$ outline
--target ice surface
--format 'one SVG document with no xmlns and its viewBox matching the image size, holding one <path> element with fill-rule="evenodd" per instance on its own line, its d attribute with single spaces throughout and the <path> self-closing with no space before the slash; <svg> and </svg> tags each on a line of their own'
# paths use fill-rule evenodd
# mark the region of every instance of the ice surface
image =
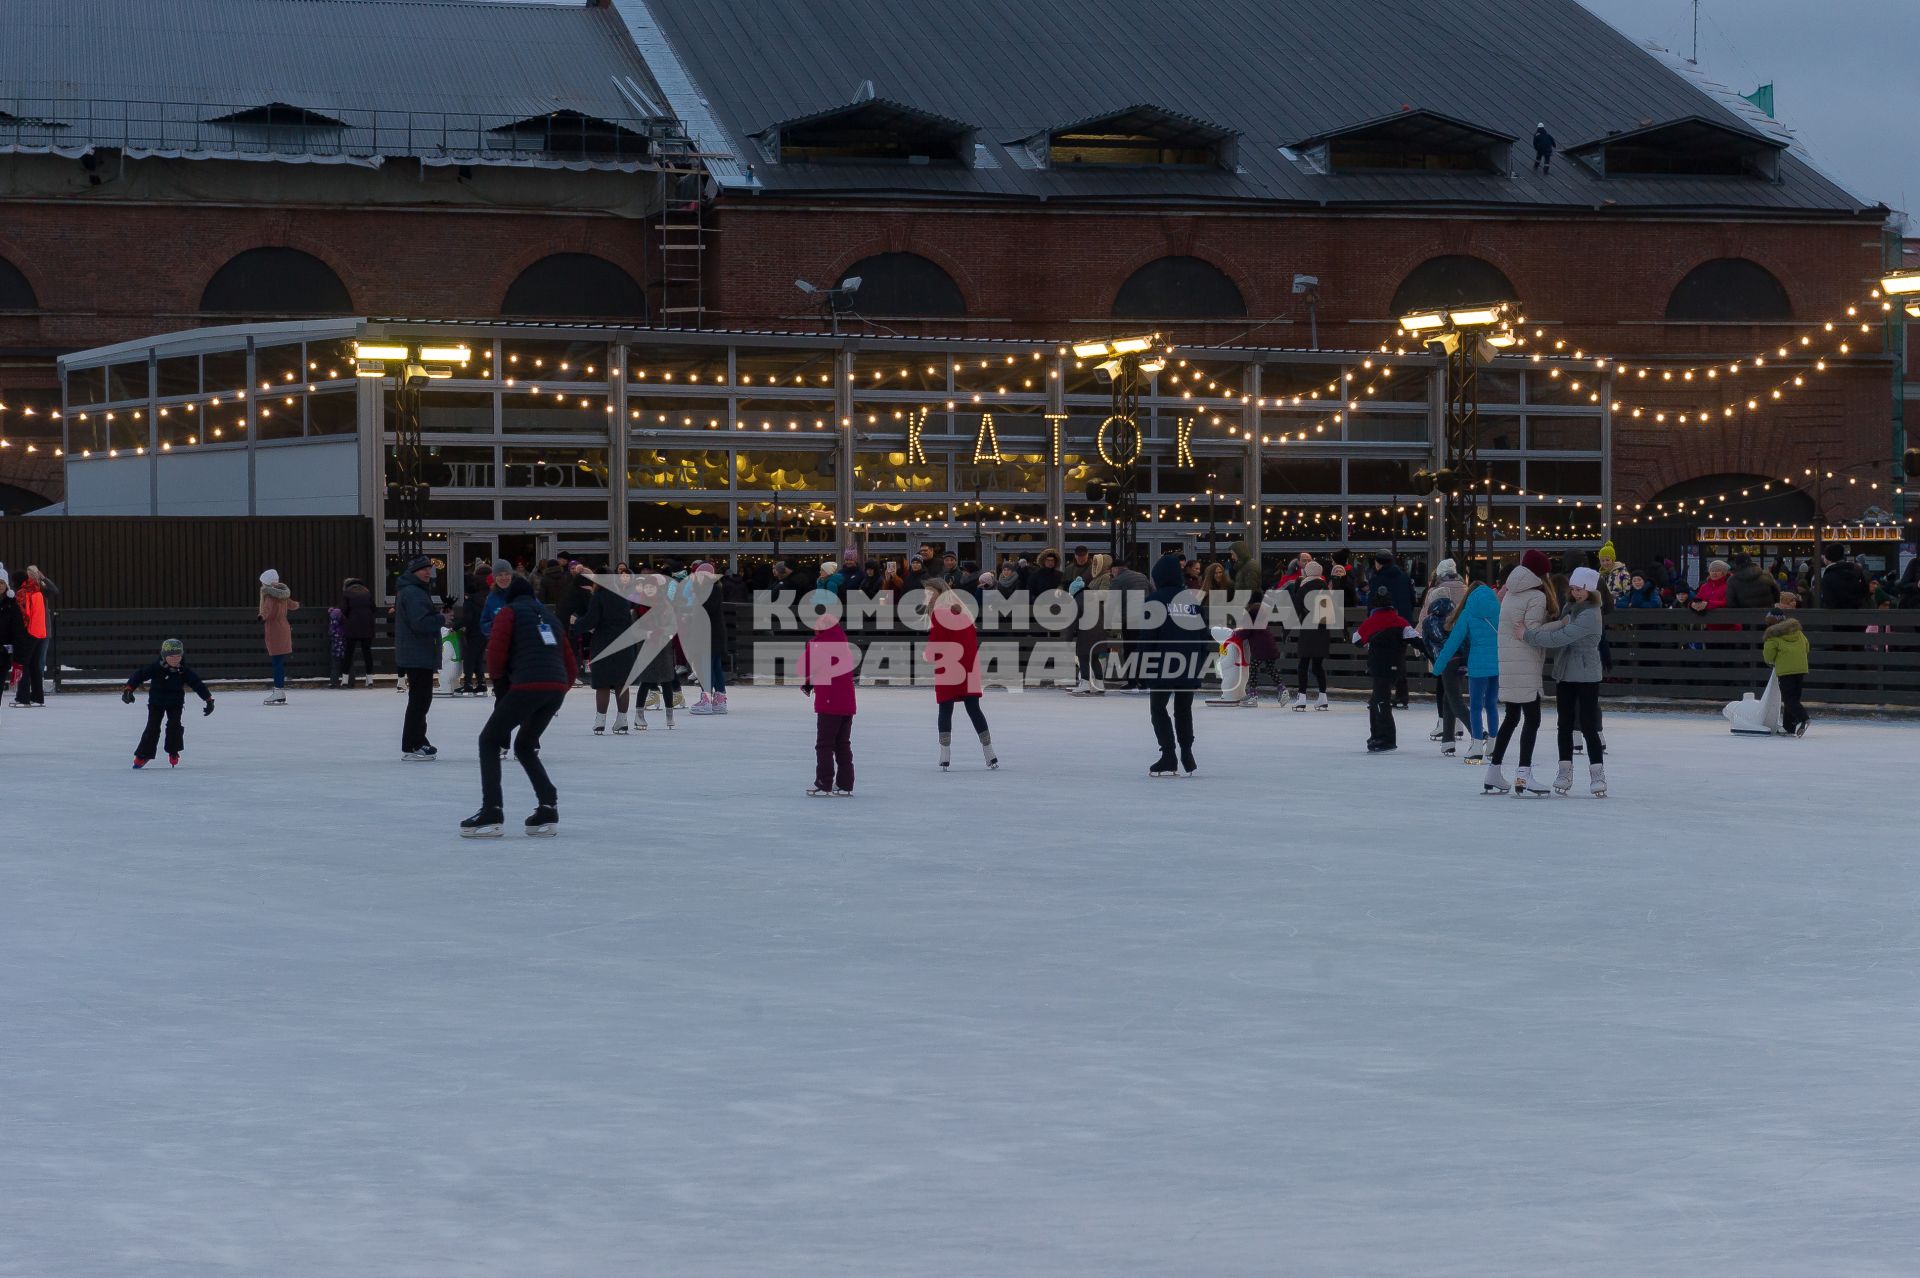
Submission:
<svg viewBox="0 0 1920 1278">
<path fill-rule="evenodd" d="M 1366 757 L 1364 714 L 1199 709 L 1200 779 L 1151 782 L 1145 702 L 1032 693 L 987 699 L 1002 770 L 988 774 L 962 728 L 953 775 L 939 775 L 929 692 L 861 690 L 856 800 L 809 800 L 812 718 L 798 690 L 736 689 L 732 714 L 628 739 L 592 739 L 588 697 L 574 694 L 545 751 L 562 787 L 560 839 L 462 843 L 453 828 L 478 805 L 471 743 L 486 706 L 442 701 L 432 712 L 442 763 L 401 764 L 393 693 L 294 691 L 285 710 L 233 691 L 209 721 L 190 713 L 183 769 L 127 770 L 142 714 L 108 696 L 60 695 L 44 711 L 0 711 L 0 760 L 8 782 L 0 900 L 0 1274 L 33 1278 L 955 1275 L 1909 1275 L 1920 1257 L 1920 1032 L 1912 789 L 1920 726 L 1819 720 L 1805 741 L 1733 738 L 1719 718 L 1608 714 L 1613 799 L 1482 799 L 1478 770 L 1436 758 L 1425 710 L 1401 714 L 1402 752 Z M 509 822 L 533 807 L 523 778 L 508 764 Z"/>
</svg>

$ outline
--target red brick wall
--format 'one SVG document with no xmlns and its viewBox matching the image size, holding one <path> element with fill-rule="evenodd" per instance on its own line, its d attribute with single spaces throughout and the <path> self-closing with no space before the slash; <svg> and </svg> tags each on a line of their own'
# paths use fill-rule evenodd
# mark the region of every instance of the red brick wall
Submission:
<svg viewBox="0 0 1920 1278">
<path fill-rule="evenodd" d="M 1235 279 L 1254 318 L 1225 325 L 1163 325 L 1178 342 L 1308 346 L 1307 314 L 1290 285 L 1296 272 L 1320 277 L 1320 342 L 1325 348 L 1368 348 L 1391 336 L 1391 297 L 1406 274 L 1435 255 L 1470 254 L 1494 263 L 1511 279 L 1530 317 L 1573 346 L 1625 357 L 1752 356 L 1864 299 L 1881 266 L 1879 228 L 1867 224 L 1735 223 L 1602 217 L 1474 218 L 1084 212 L 1065 208 L 831 208 L 737 198 L 721 203 L 712 324 L 731 327 L 813 326 L 793 278 L 831 281 L 860 259 L 879 252 L 912 251 L 943 265 L 967 298 L 969 335 L 1063 337 L 1109 331 L 1113 296 L 1134 269 L 1165 255 L 1192 255 L 1208 260 Z M 1723 473 L 1782 476 L 1817 449 L 1852 464 L 1889 458 L 1892 371 L 1884 366 L 1828 375 L 1789 405 L 1732 425 L 1673 427 L 1624 423 L 1617 435 L 1616 488 L 1619 501 L 1645 500 L 1673 482 Z M 1666 324 L 1663 319 L 1670 292 L 1691 269 L 1719 257 L 1747 257 L 1770 269 L 1785 285 L 1801 326 Z M 954 320 L 916 325 L 889 323 L 906 331 L 955 331 Z M 1877 332 L 1855 350 L 1879 351 Z"/>
</svg>

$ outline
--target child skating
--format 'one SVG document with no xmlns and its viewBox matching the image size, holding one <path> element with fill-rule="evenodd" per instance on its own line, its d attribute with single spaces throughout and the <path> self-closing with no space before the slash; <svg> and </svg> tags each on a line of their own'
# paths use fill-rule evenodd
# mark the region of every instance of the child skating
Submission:
<svg viewBox="0 0 1920 1278">
<path fill-rule="evenodd" d="M 161 646 L 159 660 L 135 672 L 123 687 L 122 699 L 127 705 L 135 702 L 135 689 L 144 684 L 149 685 L 147 723 L 136 748 L 133 769 L 141 769 L 156 756 L 163 720 L 165 724 L 165 745 L 170 765 L 177 767 L 184 748 L 184 731 L 181 719 L 186 689 L 191 688 L 203 701 L 203 716 L 213 713 L 214 700 L 200 677 L 184 664 L 184 645 L 179 639 L 166 639 Z"/>
<path fill-rule="evenodd" d="M 986 767 L 992 771 L 999 767 L 987 720 L 980 706 L 983 689 L 978 663 L 978 635 L 974 620 L 959 596 L 943 579 L 935 578 L 926 583 L 928 598 L 929 641 L 922 656 L 932 665 L 936 692 L 939 765 L 944 772 L 950 768 L 954 705 L 962 706 L 981 746 Z"/>
<path fill-rule="evenodd" d="M 806 792 L 809 797 L 852 797 L 855 777 L 850 735 L 856 710 L 855 675 L 859 660 L 836 616 L 823 610 L 809 619 L 815 630 L 802 651 L 799 671 L 803 692 L 812 698 L 816 716 L 816 778 Z"/>
<path fill-rule="evenodd" d="M 1810 643 L 1799 620 L 1776 607 L 1767 614 L 1768 627 L 1764 636 L 1763 656 L 1778 678 L 1783 710 L 1782 732 L 1797 738 L 1805 735 L 1810 720 L 1802 702 L 1803 686 L 1810 669 Z"/>
<path fill-rule="evenodd" d="M 1366 746 L 1368 753 L 1390 752 L 1397 749 L 1397 729 L 1393 712 L 1393 694 L 1406 649 L 1409 645 L 1424 649 L 1418 630 L 1395 610 L 1389 595 L 1385 590 L 1376 590 L 1370 598 L 1370 614 L 1353 636 L 1354 644 L 1367 648 L 1369 673 L 1372 683 L 1369 705 L 1370 733 Z"/>
</svg>

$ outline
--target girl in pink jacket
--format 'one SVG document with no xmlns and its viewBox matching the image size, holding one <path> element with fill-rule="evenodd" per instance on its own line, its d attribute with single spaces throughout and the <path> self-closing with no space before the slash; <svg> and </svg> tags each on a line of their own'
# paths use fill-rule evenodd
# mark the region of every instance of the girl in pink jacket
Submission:
<svg viewBox="0 0 1920 1278">
<path fill-rule="evenodd" d="M 852 797 L 854 782 L 851 730 L 856 709 L 855 675 L 860 659 L 836 618 L 828 614 L 812 618 L 815 629 L 802 652 L 799 671 L 804 692 L 812 697 L 816 714 L 816 777 L 807 792 L 810 797 Z"/>
</svg>

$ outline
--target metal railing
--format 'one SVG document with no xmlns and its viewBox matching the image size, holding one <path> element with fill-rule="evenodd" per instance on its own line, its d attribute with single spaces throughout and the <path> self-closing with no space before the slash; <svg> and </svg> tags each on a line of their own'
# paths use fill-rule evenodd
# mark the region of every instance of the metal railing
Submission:
<svg viewBox="0 0 1920 1278">
<path fill-rule="evenodd" d="M 677 119 L 596 117 L 569 110 L 537 116 L 301 107 L 278 103 L 191 103 L 89 98 L 0 98 L 0 147 L 74 153 L 103 148 L 184 156 L 269 155 L 357 158 L 400 156 L 497 163 L 548 162 L 636 163 L 685 148 L 685 131 Z"/>
</svg>

